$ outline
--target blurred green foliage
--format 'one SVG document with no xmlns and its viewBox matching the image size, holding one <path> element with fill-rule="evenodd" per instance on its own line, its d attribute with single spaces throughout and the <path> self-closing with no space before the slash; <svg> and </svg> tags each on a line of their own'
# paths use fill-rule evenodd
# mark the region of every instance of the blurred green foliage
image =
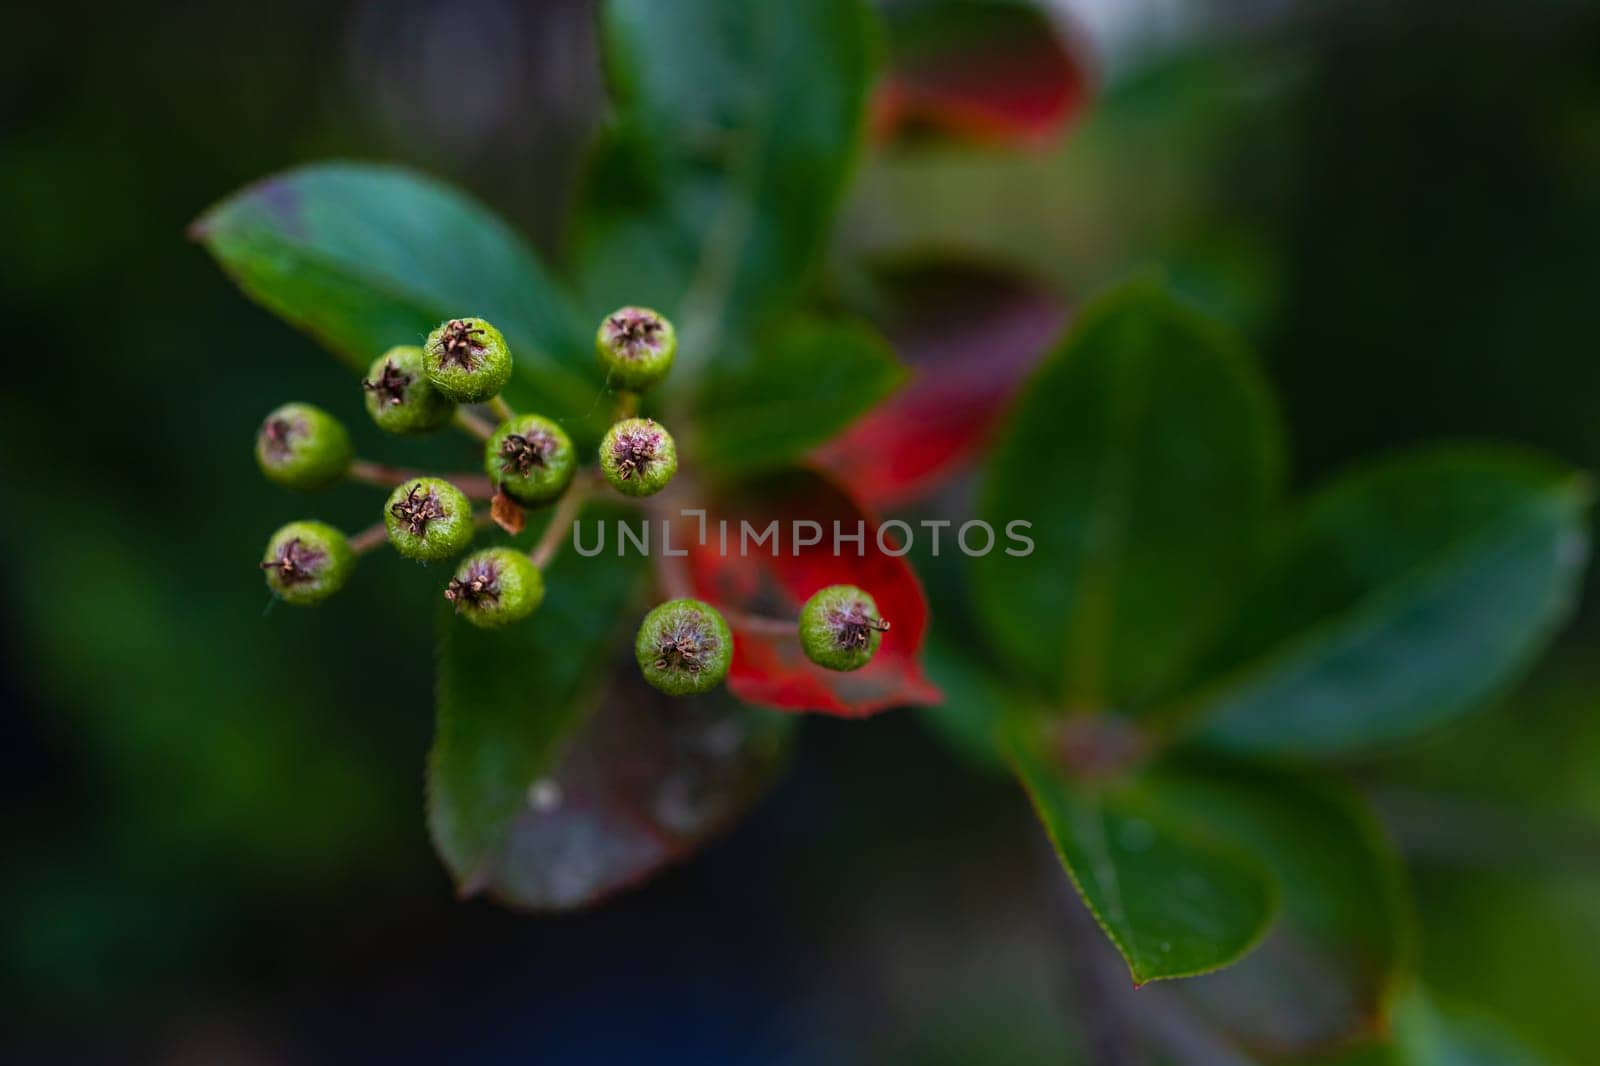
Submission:
<svg viewBox="0 0 1600 1066">
<path fill-rule="evenodd" d="M 43 1027 L 89 1011 L 117 1032 L 158 1027 L 201 973 L 251 980 L 269 961 L 318 942 L 359 944 L 395 915 L 449 895 L 427 854 L 419 770 L 431 729 L 432 642 L 428 627 L 378 627 L 385 612 L 427 618 L 432 590 L 401 581 L 399 560 L 371 559 L 370 584 L 315 616 L 272 610 L 259 578 L 235 565 L 260 551 L 266 533 L 302 507 L 290 493 L 261 485 L 250 454 L 252 428 L 274 402 L 313 395 L 352 428 L 360 451 L 378 441 L 346 373 L 315 345 L 245 304 L 183 233 L 188 219 L 220 193 L 307 153 L 420 158 L 537 208 L 561 190 L 576 162 L 554 166 L 545 152 L 582 135 L 550 117 L 522 130 L 513 148 L 444 157 L 416 128 L 390 130 L 350 64 L 352 10 L 298 2 L 240 19 L 226 6 L 164 18 L 131 6 L 76 13 L 20 4 L 0 16 L 8 39 L 33 42 L 4 72 L 6 150 L 0 160 L 0 223 L 18 250 L 1 282 L 9 315 L 39 324 L 64 350 L 11 360 L 0 402 L 0 478 L 22 520 L 3 528 L 7 657 L 20 689 L 18 767 L 29 802 L 7 808 L 6 830 L 21 856 L 1 891 L 0 941 L 17 1016 Z M 466 444 L 408 443 L 405 459 L 472 466 L 482 458 Z M 353 528 L 372 506 L 367 493 L 341 488 L 326 502 L 325 517 Z M 567 34 L 583 44 L 582 10 L 572 9 Z M 54 65 L 62 54 L 77 56 L 67 78 Z"/>
<path fill-rule="evenodd" d="M 7 128 L 0 221 L 16 250 L 0 282 L 11 323 L 46 321 L 71 358 L 14 350 L 0 402 L 0 475 L 19 518 L 1 525 L 8 667 L 22 704 L 11 753 L 25 797 L 4 820 L 17 860 L 0 894 L 11 1006 L 38 1027 L 93 1015 L 108 1031 L 135 1031 L 224 974 L 223 1001 L 249 986 L 291 985 L 306 957 L 360 959 L 382 932 L 452 906 L 417 819 L 432 692 L 429 627 L 376 627 L 380 615 L 425 618 L 432 592 L 382 557 L 345 597 L 315 617 L 268 612 L 257 574 L 237 566 L 297 504 L 253 477 L 248 432 L 267 405 L 302 395 L 324 401 L 374 444 L 346 375 L 311 344 L 245 304 L 180 235 L 198 205 L 290 162 L 331 155 L 400 158 L 456 179 L 550 240 L 593 100 L 547 119 L 530 104 L 497 136 L 462 145 L 383 107 L 350 51 L 356 17 L 339 7 L 300 3 L 254 9 L 246 21 L 225 8 L 154 18 L 145 10 L 109 8 L 84 21 L 30 8 L 3 14 L 9 40 L 27 40 L 0 74 Z M 1356 9 L 1151 68 L 1116 88 L 1057 153 L 966 157 L 930 147 L 869 165 L 838 257 L 866 248 L 961 245 L 1027 264 L 1076 297 L 1133 265 L 1160 262 L 1186 291 L 1251 335 L 1284 399 L 1296 475 L 1309 482 L 1356 457 L 1416 440 L 1464 434 L 1522 440 L 1588 469 L 1600 468 L 1599 382 L 1589 295 L 1600 219 L 1600 20 L 1584 5 L 1492 3 L 1472 8 L 1416 3 Z M 1600 1057 L 1583 1004 L 1600 982 L 1588 945 L 1600 940 L 1592 827 L 1600 820 L 1600 673 L 1592 596 L 1563 661 L 1494 712 L 1360 770 L 1415 864 L 1423 977 L 1442 996 L 1495 1014 L 1535 1048 L 1575 1064 Z M 859 906 L 902 915 L 887 813 L 837 836 L 836 870 L 860 880 L 815 908 L 840 916 Z M 922 989 L 921 1000 L 970 1006 L 940 1021 L 984 1050 L 1001 1028 L 1063 1039 L 1028 981 L 1018 1009 L 981 1010 L 984 997 Z M 950 809 L 937 858 L 996 855 L 983 807 Z M 904 737 L 891 726 L 857 733 L 859 772 L 905 757 Z M 938 784 L 893 770 L 861 789 L 857 811 L 892 811 L 897 790 Z M 1447 834 L 1417 792 L 1446 792 L 1479 833 Z M 1004 869 L 968 897 L 982 911 L 1024 878 Z M 417 443 L 407 458 L 457 465 L 469 449 Z M 341 490 L 328 517 L 357 525 L 366 497 Z M 940 909 L 901 929 L 949 936 Z"/>
</svg>

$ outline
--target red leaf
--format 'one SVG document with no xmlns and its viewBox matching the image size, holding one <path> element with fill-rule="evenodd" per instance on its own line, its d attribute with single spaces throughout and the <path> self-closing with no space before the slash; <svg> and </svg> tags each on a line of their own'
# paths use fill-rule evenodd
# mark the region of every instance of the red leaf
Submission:
<svg viewBox="0 0 1600 1066">
<path fill-rule="evenodd" d="M 872 507 L 889 509 L 923 496 L 960 471 L 980 453 L 1023 378 L 1060 333 L 1066 319 L 1066 308 L 1040 285 L 987 268 L 949 263 L 936 263 L 884 272 L 882 281 L 887 308 L 881 325 L 914 375 L 907 385 L 814 454 L 813 459 Z"/>
<path fill-rule="evenodd" d="M 941 695 L 923 674 L 919 657 L 927 621 L 927 605 L 918 579 L 904 559 L 886 554 L 878 545 L 878 522 L 835 486 L 815 473 L 797 471 L 728 493 L 708 510 L 706 543 L 699 543 L 698 519 L 687 519 L 673 540 L 688 545 L 688 576 L 695 594 L 728 611 L 736 646 L 727 688 L 741 700 L 784 710 L 815 711 L 846 717 L 862 717 L 899 705 L 937 703 Z M 892 623 L 874 660 L 860 670 L 847 673 L 826 670 L 805 659 L 795 631 L 774 633 L 748 624 L 740 615 L 796 620 L 801 604 L 819 589 L 832 584 L 855 584 L 875 597 L 881 616 Z M 818 522 L 823 542 L 796 548 L 795 521 Z M 865 532 L 862 549 L 847 541 L 836 555 L 833 534 L 836 522 L 843 533 Z M 758 545 L 742 536 L 746 522 L 752 537 L 764 533 L 772 521 L 779 523 L 776 538 Z M 719 522 L 727 521 L 727 550 L 722 549 Z M 807 540 L 815 531 L 806 526 L 801 532 Z M 885 538 L 891 548 L 898 548 L 898 540 Z"/>
<path fill-rule="evenodd" d="M 873 100 L 872 129 L 879 142 L 910 132 L 929 132 L 979 143 L 1040 145 L 1053 139 L 1087 104 L 1092 86 L 1087 62 L 1048 15 L 1032 5 L 954 0 L 889 5 L 891 56 L 888 73 Z"/>
</svg>

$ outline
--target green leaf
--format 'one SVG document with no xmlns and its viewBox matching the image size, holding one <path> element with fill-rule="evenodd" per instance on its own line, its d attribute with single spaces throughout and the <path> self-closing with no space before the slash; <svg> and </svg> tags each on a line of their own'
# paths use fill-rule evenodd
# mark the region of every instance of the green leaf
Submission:
<svg viewBox="0 0 1600 1066">
<path fill-rule="evenodd" d="M 933 552 L 929 538 L 917 538 L 907 557 L 923 585 L 929 604 L 929 628 L 923 651 L 924 670 L 943 696 L 940 704 L 919 709 L 917 718 L 972 765 L 983 772 L 1008 776 L 1014 771 L 1008 742 L 1021 731 L 1036 726 L 1037 720 L 1051 711 L 1005 673 L 977 624 L 971 600 L 971 560 L 958 551 Z"/>
<path fill-rule="evenodd" d="M 1279 906 L 1277 884 L 1261 862 L 1225 838 L 1207 835 L 1168 819 L 1135 791 L 1101 791 L 1070 781 L 1020 744 L 1013 751 L 1017 772 L 1069 876 L 1095 917 L 1124 958 L 1136 983 L 1207 973 L 1236 961 L 1259 942 Z"/>
<path fill-rule="evenodd" d="M 1364 1046 L 1337 1057 L 1319 1061 L 1320 1066 L 1547 1066 L 1550 1060 L 1528 1048 L 1496 1022 L 1461 1010 L 1440 1008 L 1424 991 L 1415 988 L 1396 1003 L 1392 1037 L 1385 1044 Z"/>
<path fill-rule="evenodd" d="M 974 561 L 975 592 L 995 645 L 1048 694 L 1058 695 L 1069 708 L 1137 710 L 1174 685 L 1225 616 L 1224 607 L 1255 558 L 1256 536 L 1280 483 L 1280 433 L 1273 405 L 1245 352 L 1223 331 L 1148 280 L 1127 285 L 1093 302 L 1029 384 L 989 467 L 979 512 L 1000 534 L 1015 521 L 1029 521 L 1036 549 L 1024 559 L 996 551 Z"/>
<path fill-rule="evenodd" d="M 1019 722 L 1043 713 L 1034 700 L 999 676 L 970 648 L 940 632 L 940 613 L 935 609 L 933 631 L 924 650 L 924 666 L 930 679 L 943 695 L 941 704 L 920 710 L 917 718 L 979 768 L 986 771 L 1004 773 L 1010 768 L 1005 739 Z"/>
<path fill-rule="evenodd" d="M 831 438 L 888 395 L 904 380 L 905 371 L 886 342 L 868 327 L 848 322 L 801 321 L 786 326 L 761 344 L 759 354 L 714 370 L 701 391 L 694 427 L 700 447 L 697 454 L 723 473 L 744 473 L 789 465 Z"/>
<path fill-rule="evenodd" d="M 690 377 L 698 361 L 712 356 L 720 340 L 792 297 L 815 264 L 858 151 L 866 97 L 876 58 L 875 29 L 861 0 L 802 0 L 730 4 L 714 0 L 607 0 L 602 9 L 602 50 L 617 114 L 589 161 L 575 228 L 577 263 L 591 311 L 598 315 L 623 302 L 650 305 L 678 319 L 682 343 L 676 380 Z"/>
<path fill-rule="evenodd" d="M 1285 774 L 1213 767 L 1203 769 L 1157 772 L 1138 785 L 1150 802 L 1233 840 L 1267 862 L 1282 888 L 1283 911 L 1258 949 L 1227 970 L 1184 983 L 1178 991 L 1197 1005 L 1196 1013 L 1261 1055 L 1279 1057 L 1325 1049 L 1385 1028 L 1387 1004 L 1409 962 L 1410 934 L 1401 863 L 1374 817 L 1357 796 L 1335 785 Z"/>
<path fill-rule="evenodd" d="M 419 343 L 443 318 L 476 314 L 490 320 L 505 334 L 516 361 L 518 376 L 544 413 L 557 418 L 584 417 L 601 389 L 590 334 L 565 294 L 518 235 L 496 216 L 457 190 L 432 179 L 397 168 L 337 163 L 308 166 L 268 178 L 223 201 L 196 221 L 191 230 L 250 297 L 325 343 L 352 369 L 361 373 L 390 345 Z"/>
<path fill-rule="evenodd" d="M 1496 1023 L 1459 1010 L 1442 1008 L 1419 991 L 1408 996 L 1396 1007 L 1395 1042 L 1407 1066 L 1539 1066 L 1546 1060 L 1520 1043 Z"/>
<path fill-rule="evenodd" d="M 1268 577 L 1250 598 L 1247 626 L 1230 644 L 1235 665 L 1185 703 L 1202 742 L 1215 747 L 1268 755 L 1312 756 L 1357 752 L 1415 736 L 1471 709 L 1507 686 L 1540 651 L 1572 608 L 1587 554 L 1587 484 L 1565 468 L 1511 450 L 1432 448 L 1348 475 L 1309 501 Z"/>
<path fill-rule="evenodd" d="M 590 559 L 564 549 L 545 572 L 546 600 L 527 622 L 495 630 L 478 630 L 443 610 L 440 617 L 436 738 L 429 762 L 429 816 L 435 844 L 464 894 L 475 893 L 498 883 L 516 819 L 528 807 L 530 786 L 550 773 L 579 728 L 594 710 L 617 652 L 614 639 L 634 615 L 644 569 L 641 555 L 603 552 Z M 611 525 L 619 514 L 614 508 L 589 507 L 581 519 L 587 529 L 595 519 Z"/>
</svg>

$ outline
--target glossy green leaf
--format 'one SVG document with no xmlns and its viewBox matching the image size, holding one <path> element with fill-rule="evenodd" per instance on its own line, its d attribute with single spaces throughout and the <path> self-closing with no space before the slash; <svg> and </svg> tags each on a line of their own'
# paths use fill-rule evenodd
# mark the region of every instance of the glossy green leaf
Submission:
<svg viewBox="0 0 1600 1066">
<path fill-rule="evenodd" d="M 722 472 L 741 473 L 790 465 L 829 439 L 892 392 L 904 380 L 905 371 L 886 342 L 869 328 L 849 322 L 802 321 L 787 326 L 759 344 L 759 352 L 727 368 L 716 367 L 700 393 L 694 429 L 700 446 L 696 454 Z"/>
<path fill-rule="evenodd" d="M 1072 708 L 1137 710 L 1175 683 L 1225 616 L 1225 608 L 1254 558 L 1253 547 L 1280 481 L 1279 428 L 1273 406 L 1245 352 L 1224 331 L 1147 280 L 1102 296 L 1084 310 L 1065 339 L 1027 386 L 988 470 L 980 513 L 999 533 L 1015 522 L 1030 522 L 1035 551 L 1022 559 L 998 550 L 974 561 L 977 601 L 997 647 L 1042 688 Z"/>
<path fill-rule="evenodd" d="M 577 260 L 585 294 L 596 315 L 622 302 L 648 304 L 678 319 L 681 341 L 677 379 L 683 380 L 718 347 L 718 340 L 788 299 L 804 281 L 829 233 L 829 224 L 859 148 L 866 95 L 876 56 L 875 28 L 860 0 L 795 0 L 729 4 L 715 0 L 606 0 L 601 13 L 602 52 L 617 113 L 589 162 L 575 226 Z"/>
<path fill-rule="evenodd" d="M 639 606 L 644 560 L 633 552 L 621 557 L 609 550 L 587 559 L 570 550 L 562 550 L 545 573 L 546 600 L 527 621 L 498 630 L 477 630 L 442 609 L 440 621 L 436 735 L 429 763 L 429 818 L 435 844 L 464 895 L 490 889 L 501 883 L 515 821 L 528 808 L 530 787 L 550 773 L 580 727 L 594 710 L 615 658 L 615 642 Z M 615 521 L 615 509 L 589 507 L 582 518 L 589 537 L 596 520 Z"/>
<path fill-rule="evenodd" d="M 1268 578 L 1251 596 L 1244 631 L 1230 644 L 1235 665 L 1189 701 L 1203 743 L 1236 751 L 1301 756 L 1354 752 L 1410 738 L 1478 705 L 1516 678 L 1571 610 L 1587 555 L 1587 485 L 1566 468 L 1509 450 L 1437 448 L 1387 461 L 1346 477 L 1310 500 Z"/>
<path fill-rule="evenodd" d="M 1136 983 L 1203 974 L 1235 962 L 1262 938 L 1278 907 L 1278 888 L 1271 874 L 1258 859 L 1227 838 L 1209 834 L 1170 819 L 1138 793 L 1126 790 L 1102 791 L 1070 781 L 1038 755 L 1019 746 L 1013 751 L 1017 772 L 1063 864 L 1086 904 L 1126 961 Z"/>
<path fill-rule="evenodd" d="M 1267 862 L 1282 888 L 1283 911 L 1259 947 L 1231 968 L 1182 984 L 1178 991 L 1197 1006 L 1196 1013 L 1260 1055 L 1276 1058 L 1327 1049 L 1383 1030 L 1387 1003 L 1409 960 L 1410 932 L 1400 862 L 1377 822 L 1358 797 L 1333 785 L 1283 774 L 1214 767 L 1157 773 L 1141 782 L 1140 789 L 1153 805 L 1234 840 Z"/>
<path fill-rule="evenodd" d="M 393 344 L 418 343 L 443 318 L 475 314 L 491 320 L 507 336 L 524 390 L 553 418 L 581 417 L 592 408 L 602 384 L 593 364 L 592 338 L 563 291 L 516 232 L 482 206 L 446 184 L 398 168 L 338 163 L 303 167 L 264 180 L 223 201 L 196 221 L 191 230 L 249 296 L 326 344 L 352 369 L 363 373 L 374 358 Z"/>
</svg>

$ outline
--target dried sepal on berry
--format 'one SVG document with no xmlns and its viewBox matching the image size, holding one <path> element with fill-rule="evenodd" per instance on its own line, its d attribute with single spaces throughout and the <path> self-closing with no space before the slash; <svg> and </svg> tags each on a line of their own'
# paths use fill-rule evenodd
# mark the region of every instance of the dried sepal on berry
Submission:
<svg viewBox="0 0 1600 1066">
<path fill-rule="evenodd" d="M 355 557 L 343 532 L 323 523 L 312 521 L 296 521 L 283 526 L 270 539 L 259 565 L 269 587 L 277 597 L 290 604 L 308 606 L 319 603 L 339 590 L 346 582 L 354 566 Z"/>
<path fill-rule="evenodd" d="M 289 403 L 278 408 L 268 415 L 259 428 L 255 448 L 257 460 L 264 475 L 276 483 L 298 490 L 314 490 L 328 487 L 345 477 L 353 457 L 353 450 L 347 431 L 337 419 L 319 408 L 306 403 Z"/>
<path fill-rule="evenodd" d="M 676 448 L 672 436 L 662 427 L 651 419 L 635 418 L 614 423 L 603 439 L 599 451 L 600 464 L 606 480 L 622 494 L 638 497 L 647 496 L 660 491 L 673 477 L 677 468 Z"/>
<path fill-rule="evenodd" d="M 733 646 L 731 632 L 722 615 L 707 603 L 694 599 L 675 599 L 657 606 L 647 614 L 637 634 L 635 648 L 637 662 L 644 677 L 653 687 L 669 695 L 686 695 L 708 692 L 723 681 L 731 666 Z"/>
<path fill-rule="evenodd" d="M 671 368 L 677 347 L 675 330 L 670 320 L 651 309 L 631 306 L 618 309 L 603 319 L 596 333 L 597 356 L 609 383 L 618 388 L 641 391 L 659 382 Z"/>
<path fill-rule="evenodd" d="M 374 361 L 362 383 L 367 411 L 379 428 L 398 435 L 422 434 L 441 428 L 450 422 L 455 410 L 455 403 L 439 391 L 425 375 L 423 349 L 416 346 L 395 346 Z"/>
<path fill-rule="evenodd" d="M 823 588 L 809 598 L 802 608 L 799 620 L 799 632 L 804 653 L 814 663 L 830 670 L 853 671 L 866 665 L 874 656 L 891 624 L 882 618 L 872 597 L 860 588 L 848 585 L 836 585 Z"/>
<path fill-rule="evenodd" d="M 501 547 L 477 551 L 461 562 L 444 591 L 444 597 L 454 606 L 456 613 L 473 625 L 483 628 L 496 628 L 524 619 L 539 606 L 544 596 L 543 575 L 528 557 L 515 549 Z"/>
<path fill-rule="evenodd" d="M 508 382 L 512 371 L 512 356 L 503 336 L 493 325 L 481 318 L 468 317 L 447 320 L 430 333 L 423 347 L 425 375 L 437 390 L 448 398 L 460 403 L 482 403 L 498 395 Z"/>
<path fill-rule="evenodd" d="M 502 424 L 485 445 L 485 469 L 490 478 L 510 497 L 528 506 L 536 506 L 554 500 L 566 490 L 576 471 L 576 457 L 570 437 L 556 422 L 538 415 L 523 415 Z"/>
<path fill-rule="evenodd" d="M 396 487 L 385 505 L 384 520 L 389 540 L 399 554 L 417 561 L 433 561 L 448 558 L 460 553 L 472 539 L 474 527 L 470 501 L 457 487 L 440 478 L 414 478 Z"/>
</svg>

